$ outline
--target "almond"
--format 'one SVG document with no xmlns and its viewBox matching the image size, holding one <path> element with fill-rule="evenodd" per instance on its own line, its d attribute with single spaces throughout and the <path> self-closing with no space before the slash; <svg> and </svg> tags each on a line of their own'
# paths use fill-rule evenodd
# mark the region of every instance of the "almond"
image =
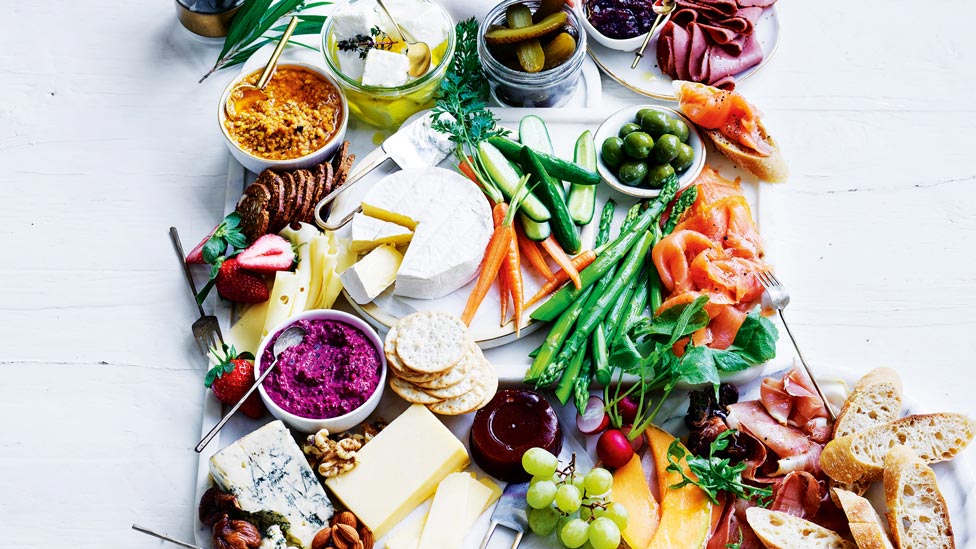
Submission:
<svg viewBox="0 0 976 549">
<path fill-rule="evenodd" d="M 310 547 L 312 549 L 327 549 L 331 547 L 332 533 L 332 528 L 323 528 L 314 537 Z"/>
<path fill-rule="evenodd" d="M 345 511 L 338 514 L 335 521 L 335 524 L 343 524 L 356 528 L 358 525 L 358 521 L 356 516 L 352 512 L 348 511 Z"/>
<path fill-rule="evenodd" d="M 373 533 L 367 526 L 364 525 L 359 528 L 359 534 L 363 545 L 363 549 L 373 549 L 375 543 L 375 539 Z"/>
<path fill-rule="evenodd" d="M 354 528 L 346 524 L 337 523 L 332 529 L 332 533 L 333 543 L 337 549 L 353 549 L 356 542 L 360 541 L 359 535 Z"/>
</svg>

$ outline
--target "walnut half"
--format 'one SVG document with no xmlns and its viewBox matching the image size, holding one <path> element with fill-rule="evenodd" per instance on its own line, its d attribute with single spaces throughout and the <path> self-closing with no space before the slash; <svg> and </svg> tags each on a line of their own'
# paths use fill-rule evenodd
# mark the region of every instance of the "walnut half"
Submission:
<svg viewBox="0 0 976 549">
<path fill-rule="evenodd" d="M 249 522 L 242 520 L 233 520 L 228 518 L 227 515 L 223 515 L 213 526 L 212 540 L 215 549 L 258 549 L 262 541 L 262 536 L 256 527 Z"/>
<path fill-rule="evenodd" d="M 223 516 L 237 516 L 240 509 L 236 499 L 233 495 L 225 493 L 216 487 L 210 487 L 203 495 L 199 503 L 198 512 L 201 522 L 206 525 L 212 527 Z"/>
</svg>

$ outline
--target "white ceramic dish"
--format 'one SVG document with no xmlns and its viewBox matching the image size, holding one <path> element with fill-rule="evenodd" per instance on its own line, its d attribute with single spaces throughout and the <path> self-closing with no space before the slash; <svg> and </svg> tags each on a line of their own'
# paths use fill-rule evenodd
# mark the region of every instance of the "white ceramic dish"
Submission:
<svg viewBox="0 0 976 549">
<path fill-rule="evenodd" d="M 312 167 L 325 161 L 331 157 L 345 138 L 349 115 L 349 109 L 345 95 L 336 80 L 321 68 L 307 63 L 281 62 L 278 68 L 289 67 L 300 67 L 318 75 L 335 87 L 340 98 L 342 112 L 340 124 L 337 132 L 323 147 L 311 153 L 294 159 L 282 160 L 274 160 L 262 158 L 243 150 L 229 134 L 224 124 L 227 117 L 225 110 L 227 99 L 232 91 L 251 71 L 244 71 L 227 86 L 221 96 L 217 108 L 217 119 L 221 134 L 232 156 L 249 170 L 255 173 L 259 173 L 265 169 L 288 170 Z"/>
<path fill-rule="evenodd" d="M 272 337 L 300 320 L 317 320 L 341 322 L 354 327 L 364 333 L 374 346 L 380 359 L 380 378 L 377 387 L 364 403 L 357 408 L 345 414 L 331 418 L 319 419 L 308 418 L 296 415 L 283 409 L 269 397 L 263 384 L 259 388 L 260 397 L 269 411 L 274 417 L 283 421 L 292 429 L 304 433 L 313 433 L 325 428 L 332 432 L 339 432 L 348 430 L 364 421 L 376 408 L 382 398 L 386 383 L 387 369 L 386 358 L 383 349 L 383 342 L 375 331 L 361 319 L 353 315 L 338 310 L 326 309 L 306 311 L 284 321 L 273 329 L 262 341 L 256 353 L 254 373 L 256 378 L 265 370 L 261 360 Z"/>
<path fill-rule="evenodd" d="M 657 105 L 638 105 L 621 109 L 606 119 L 596 131 L 595 140 L 598 153 L 597 169 L 604 181 L 614 189 L 624 194 L 640 198 L 652 198 L 658 196 L 660 190 L 626 185 L 619 180 L 614 170 L 604 161 L 601 152 L 602 144 L 607 138 L 617 136 L 621 126 L 629 122 L 635 122 L 637 112 L 643 109 L 650 109 L 662 112 L 671 117 L 680 119 L 686 123 L 690 129 L 688 144 L 693 149 L 695 157 L 691 166 L 679 175 L 679 187 L 683 188 L 691 184 L 698 176 L 704 167 L 706 154 L 703 140 L 695 126 L 682 114 L 670 108 Z"/>
<path fill-rule="evenodd" d="M 634 58 L 633 50 L 625 51 L 610 48 L 595 40 L 589 42 L 589 54 L 602 71 L 619 83 L 637 94 L 668 101 L 676 101 L 672 86 L 672 79 L 662 73 L 657 63 L 656 53 L 657 49 L 657 34 L 651 38 L 644 57 L 635 69 L 630 69 Z M 763 11 L 755 27 L 755 33 L 760 47 L 764 53 L 763 60 L 757 65 L 735 75 L 736 82 L 740 83 L 763 67 L 772 57 L 777 47 L 780 34 L 780 25 L 775 5 Z"/>
<path fill-rule="evenodd" d="M 606 36 L 594 27 L 590 22 L 586 14 L 586 0 L 579 0 L 574 7 L 589 38 L 597 42 L 608 49 L 626 52 L 630 52 L 632 61 L 635 52 L 640 49 L 646 33 L 631 38 L 623 39 L 617 39 Z M 663 18 L 655 31 L 655 35 L 669 18 L 669 15 Z M 650 45 L 647 50 L 650 51 Z"/>
</svg>

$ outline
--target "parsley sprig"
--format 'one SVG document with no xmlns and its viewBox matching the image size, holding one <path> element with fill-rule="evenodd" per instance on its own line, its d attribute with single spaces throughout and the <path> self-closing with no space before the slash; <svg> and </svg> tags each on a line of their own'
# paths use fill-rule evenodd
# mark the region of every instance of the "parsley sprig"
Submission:
<svg viewBox="0 0 976 549">
<path fill-rule="evenodd" d="M 668 458 L 669 464 L 666 470 L 679 473 L 684 480 L 669 487 L 678 489 L 687 485 L 695 485 L 702 489 L 714 505 L 719 503 L 717 497 L 720 492 L 727 492 L 737 497 L 748 500 L 756 499 L 759 506 L 767 507 L 772 499 L 772 489 L 752 486 L 744 483 L 741 475 L 748 465 L 743 462 L 732 465 L 729 458 L 720 458 L 716 454 L 726 449 L 736 430 L 728 430 L 723 432 L 710 444 L 709 457 L 689 455 L 677 439 L 668 447 Z M 689 476 L 679 462 L 684 459 L 688 467 L 695 477 Z"/>
<path fill-rule="evenodd" d="M 455 145 L 454 155 L 473 172 L 482 191 L 494 202 L 505 201 L 501 191 L 488 175 L 477 154 L 479 144 L 491 137 L 508 135 L 508 131 L 497 126 L 498 119 L 487 107 L 489 84 L 481 66 L 477 48 L 478 23 L 473 17 L 459 22 L 456 26 L 456 49 L 453 61 L 439 88 L 432 113 L 434 130 L 450 135 L 450 139 Z"/>
</svg>

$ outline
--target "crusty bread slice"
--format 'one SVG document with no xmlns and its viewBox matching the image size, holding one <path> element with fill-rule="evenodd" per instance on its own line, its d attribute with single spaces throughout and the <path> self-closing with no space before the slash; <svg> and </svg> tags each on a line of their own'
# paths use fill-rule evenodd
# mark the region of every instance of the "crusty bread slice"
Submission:
<svg viewBox="0 0 976 549">
<path fill-rule="evenodd" d="M 845 401 L 834 425 L 833 438 L 843 437 L 898 418 L 902 407 L 902 381 L 895 370 L 883 367 L 874 369 L 860 379 L 855 385 Z M 839 488 L 862 496 L 872 484 L 867 481 L 848 483 L 830 480 L 830 488 Z M 831 491 L 831 498 L 839 505 L 835 492 Z"/>
<path fill-rule="evenodd" d="M 889 451 L 884 460 L 884 484 L 887 503 L 889 525 L 899 549 L 955 549 L 955 542 L 947 505 L 938 486 L 935 472 L 907 446 L 897 445 Z"/>
<path fill-rule="evenodd" d="M 848 519 L 851 532 L 859 549 L 894 549 L 879 515 L 869 501 L 859 495 L 845 490 L 834 488 L 833 491 Z"/>
<path fill-rule="evenodd" d="M 883 367 L 872 370 L 857 382 L 845 401 L 834 425 L 833 438 L 843 437 L 898 418 L 900 414 L 902 403 L 902 381 L 895 370 Z"/>
<path fill-rule="evenodd" d="M 785 182 L 789 175 L 789 169 L 776 141 L 769 135 L 763 124 L 759 121 L 758 126 L 761 138 L 773 148 L 773 152 L 768 156 L 763 156 L 745 148 L 725 137 L 719 130 L 704 130 L 705 134 L 711 139 L 718 151 L 740 167 L 764 181 L 773 182 Z"/>
<path fill-rule="evenodd" d="M 825 446 L 820 458 L 821 469 L 831 478 L 843 482 L 876 481 L 882 478 L 885 456 L 891 448 L 898 444 L 906 445 L 927 463 L 932 463 L 950 460 L 970 443 L 976 431 L 976 422 L 964 415 L 953 413 L 940 413 L 936 414 L 913 415 L 872 427 L 854 434 L 834 439 Z"/>
<path fill-rule="evenodd" d="M 783 512 L 773 511 L 759 507 L 753 507 L 746 510 L 747 522 L 766 547 L 770 549 L 857 549 L 854 544 L 844 539 L 835 532 L 808 521 Z"/>
</svg>

